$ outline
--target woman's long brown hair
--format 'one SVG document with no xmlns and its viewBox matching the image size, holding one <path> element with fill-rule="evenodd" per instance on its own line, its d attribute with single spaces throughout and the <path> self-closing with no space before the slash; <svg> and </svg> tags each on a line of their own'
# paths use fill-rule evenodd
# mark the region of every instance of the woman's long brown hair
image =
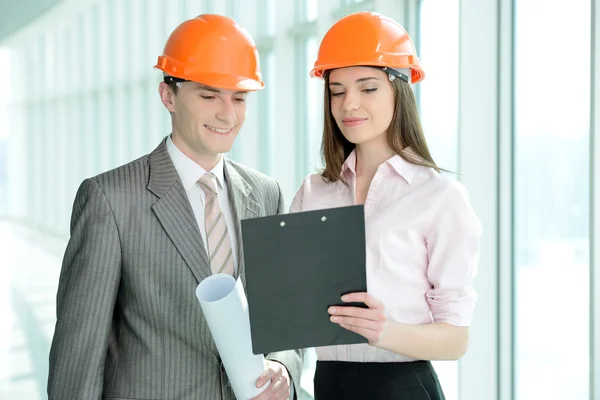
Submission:
<svg viewBox="0 0 600 400">
<path fill-rule="evenodd" d="M 418 165 L 432 168 L 439 172 L 441 171 L 432 158 L 425 138 L 418 113 L 415 96 L 409 84 L 401 79 L 395 78 L 391 83 L 394 93 L 395 108 L 391 123 L 387 131 L 387 140 L 394 152 L 408 162 Z M 355 145 L 347 140 L 343 135 L 333 117 L 330 104 L 331 94 L 329 87 L 329 72 L 325 76 L 324 105 L 324 125 L 321 151 L 325 167 L 321 174 L 324 179 L 329 182 L 335 182 L 344 178 L 340 177 L 342 166 L 346 159 L 354 149 Z M 408 152 L 401 151 L 408 146 L 418 157 L 413 156 Z"/>
</svg>

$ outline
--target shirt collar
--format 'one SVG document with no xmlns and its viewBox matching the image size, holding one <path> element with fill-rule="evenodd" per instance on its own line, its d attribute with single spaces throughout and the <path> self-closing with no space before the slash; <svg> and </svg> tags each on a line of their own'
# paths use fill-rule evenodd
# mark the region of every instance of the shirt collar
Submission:
<svg viewBox="0 0 600 400">
<path fill-rule="evenodd" d="M 166 145 L 169 155 L 186 191 L 192 188 L 197 182 L 207 171 L 205 170 L 181 151 L 172 141 L 171 136 L 168 136 Z M 225 188 L 224 173 L 224 158 L 222 155 L 219 161 L 214 168 L 209 171 L 215 175 L 221 188 Z"/>
<path fill-rule="evenodd" d="M 411 183 L 420 166 L 411 162 L 407 161 L 399 155 L 396 154 L 387 161 L 388 165 L 390 165 L 396 173 L 405 179 L 408 184 L 412 184 Z M 406 147 L 402 151 L 407 158 L 413 160 L 417 162 L 422 161 L 422 159 L 411 147 Z"/>
<path fill-rule="evenodd" d="M 342 164 L 341 175 L 342 175 L 348 172 L 353 173 L 351 174 L 356 175 L 356 150 L 354 149 L 349 155 L 346 159 L 343 165 Z"/>
<path fill-rule="evenodd" d="M 387 166 L 387 171 L 392 171 L 402 177 L 407 183 L 411 183 L 417 171 L 418 166 L 405 160 L 400 155 L 395 154 L 385 162 L 382 166 Z M 342 167 L 341 174 L 350 173 L 356 176 L 356 150 L 353 150 L 345 161 Z M 414 159 L 417 161 L 421 158 L 409 147 L 402 150 L 409 159 Z"/>
</svg>

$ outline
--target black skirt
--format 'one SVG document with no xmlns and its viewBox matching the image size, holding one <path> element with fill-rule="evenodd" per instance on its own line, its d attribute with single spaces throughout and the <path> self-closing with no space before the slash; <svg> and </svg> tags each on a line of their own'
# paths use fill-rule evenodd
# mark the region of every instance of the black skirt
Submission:
<svg viewBox="0 0 600 400">
<path fill-rule="evenodd" d="M 328 361 L 318 361 L 314 379 L 314 390 L 315 400 L 388 400 L 445 400 L 437 375 L 429 361 L 400 362 L 392 363 L 375 363 Z"/>
</svg>

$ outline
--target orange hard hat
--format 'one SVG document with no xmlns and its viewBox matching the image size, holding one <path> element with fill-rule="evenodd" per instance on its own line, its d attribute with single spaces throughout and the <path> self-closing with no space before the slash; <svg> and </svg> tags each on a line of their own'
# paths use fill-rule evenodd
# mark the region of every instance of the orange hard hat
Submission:
<svg viewBox="0 0 600 400">
<path fill-rule="evenodd" d="M 254 40 L 243 28 L 230 18 L 224 16 L 211 14 L 203 14 L 182 23 L 171 33 L 164 47 L 163 55 L 159 56 L 156 67 L 161 70 L 168 76 L 176 78 L 181 81 L 193 81 L 217 88 L 245 91 L 254 91 L 264 88 L 257 49 Z"/>
<path fill-rule="evenodd" d="M 322 77 L 326 71 L 333 69 L 352 66 L 373 66 L 394 69 L 402 69 L 409 68 L 411 72 L 411 82 L 416 83 L 424 79 L 424 72 L 420 65 L 413 42 L 404 28 L 394 20 L 374 12 L 358 12 L 347 16 L 341 19 L 332 26 L 325 35 L 320 45 L 318 57 L 310 74 L 311 77 Z"/>
</svg>

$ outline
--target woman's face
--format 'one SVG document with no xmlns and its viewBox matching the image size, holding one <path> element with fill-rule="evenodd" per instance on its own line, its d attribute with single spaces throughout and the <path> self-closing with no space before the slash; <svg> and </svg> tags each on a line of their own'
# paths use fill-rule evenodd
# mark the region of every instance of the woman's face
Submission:
<svg viewBox="0 0 600 400">
<path fill-rule="evenodd" d="M 330 72 L 329 81 L 331 112 L 341 132 L 349 142 L 359 145 L 379 139 L 385 139 L 385 135 L 394 115 L 395 102 L 393 89 L 387 73 L 380 69 L 359 66 L 336 69 Z"/>
</svg>

